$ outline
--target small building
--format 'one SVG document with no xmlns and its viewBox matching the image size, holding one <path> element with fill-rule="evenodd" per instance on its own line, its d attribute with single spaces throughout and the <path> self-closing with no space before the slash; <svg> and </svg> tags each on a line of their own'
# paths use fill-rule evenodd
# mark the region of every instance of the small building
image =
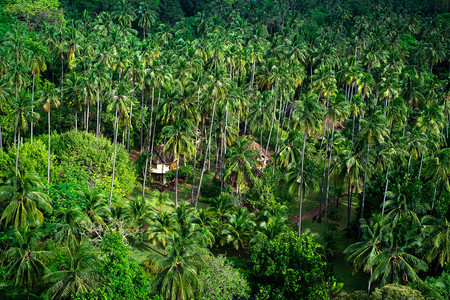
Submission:
<svg viewBox="0 0 450 300">
<path fill-rule="evenodd" d="M 249 149 L 255 150 L 258 154 L 259 155 L 257 159 L 258 160 L 257 167 L 259 169 L 261 169 L 264 163 L 264 158 L 267 166 L 268 162 L 269 163 L 272 157 L 272 155 L 269 150 L 266 155 L 266 153 L 265 149 L 258 143 L 254 141 L 249 145 Z"/>
<path fill-rule="evenodd" d="M 155 180 L 159 181 L 163 181 L 165 184 L 165 175 L 168 171 L 176 168 L 177 160 L 170 154 L 164 150 L 164 144 L 156 146 L 153 152 L 152 166 L 151 171 L 154 175 Z"/>
</svg>

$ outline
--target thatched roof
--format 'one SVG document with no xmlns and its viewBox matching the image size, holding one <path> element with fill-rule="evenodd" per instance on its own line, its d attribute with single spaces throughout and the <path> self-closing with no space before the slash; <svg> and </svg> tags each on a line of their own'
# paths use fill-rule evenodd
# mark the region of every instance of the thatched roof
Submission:
<svg viewBox="0 0 450 300">
<path fill-rule="evenodd" d="M 164 144 L 162 144 L 155 147 L 153 152 L 154 156 L 153 162 L 157 164 L 164 164 L 168 165 L 176 161 L 172 155 L 164 150 Z"/>
<path fill-rule="evenodd" d="M 262 159 L 266 156 L 266 162 L 267 161 L 271 159 L 272 155 L 270 152 L 271 151 L 268 151 L 267 156 L 266 155 L 265 149 L 258 143 L 254 141 L 249 145 L 249 149 L 251 149 L 257 151 L 257 152 Z"/>
</svg>

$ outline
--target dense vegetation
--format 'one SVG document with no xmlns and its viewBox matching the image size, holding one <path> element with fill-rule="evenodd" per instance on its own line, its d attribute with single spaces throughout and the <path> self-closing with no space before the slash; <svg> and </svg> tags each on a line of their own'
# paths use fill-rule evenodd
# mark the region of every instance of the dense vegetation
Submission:
<svg viewBox="0 0 450 300">
<path fill-rule="evenodd" d="M 449 299 L 450 295 L 450 151 L 449 147 L 450 91 L 450 17 L 448 1 L 356 0 L 215 0 L 89 0 L 0 0 L 0 297 L 4 299 L 367 299 Z M 157 146 L 174 161 L 162 184 L 151 172 Z"/>
</svg>

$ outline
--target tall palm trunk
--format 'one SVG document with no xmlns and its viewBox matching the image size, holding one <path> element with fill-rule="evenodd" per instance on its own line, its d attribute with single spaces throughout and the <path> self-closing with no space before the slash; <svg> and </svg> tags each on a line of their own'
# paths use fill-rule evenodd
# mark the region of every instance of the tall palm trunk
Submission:
<svg viewBox="0 0 450 300">
<path fill-rule="evenodd" d="M 325 201 L 325 205 L 324 224 L 324 232 L 326 232 L 327 228 L 327 214 L 329 202 L 329 194 L 330 180 L 331 162 L 333 147 L 334 130 L 334 126 L 333 122 L 331 122 L 331 126 L 332 132 L 331 130 L 330 147 L 329 158 L 327 176 L 327 184 Z"/>
<path fill-rule="evenodd" d="M 326 145 L 326 146 L 324 158 L 323 170 L 321 186 L 320 200 L 319 205 L 319 220 L 321 220 L 322 214 L 322 210 L 323 194 L 324 190 L 325 178 L 327 167 L 326 169 L 327 163 L 327 159 L 329 140 L 329 136 L 330 132 L 328 131 L 327 130 Z"/>
<path fill-rule="evenodd" d="M 280 108 L 278 120 L 277 125 L 277 133 L 276 140 L 274 157 L 272 169 L 272 175 L 274 175 L 275 171 L 275 161 L 278 149 L 278 143 L 280 128 L 280 124 L 282 116 L 283 106 L 283 93 L 281 93 L 280 102 Z"/>
<path fill-rule="evenodd" d="M 365 167 L 364 176 L 363 189 L 363 193 L 361 205 L 361 211 L 360 218 L 362 219 L 363 217 L 365 200 L 366 186 L 367 178 L 367 174 L 369 155 L 370 148 L 370 144 L 368 141 L 367 146 L 367 150 Z M 359 227 L 358 234 L 358 241 L 360 236 L 361 231 L 361 227 Z"/>
<path fill-rule="evenodd" d="M 99 136 L 100 127 L 99 122 L 99 116 L 101 112 L 100 111 L 100 94 L 99 96 L 100 90 L 99 92 L 100 88 L 98 84 L 97 89 L 97 114 L 96 131 L 96 138 L 100 137 Z"/>
<path fill-rule="evenodd" d="M 86 117 L 85 128 L 86 132 L 89 132 L 89 123 L 90 107 L 90 96 L 87 102 L 86 109 Z"/>
<path fill-rule="evenodd" d="M 350 173 L 347 173 L 348 181 L 348 189 L 347 194 L 348 192 L 347 210 L 347 229 L 350 225 L 351 211 L 352 200 L 351 195 L 351 180 L 349 174 Z"/>
<path fill-rule="evenodd" d="M 406 185 L 408 185 L 409 177 L 410 167 L 412 155 L 410 155 L 408 161 L 407 170 Z"/>
<path fill-rule="evenodd" d="M 18 168 L 19 155 L 20 141 L 20 137 L 21 129 L 22 128 L 18 127 L 18 138 L 16 146 L 17 147 L 16 150 L 16 157 L 15 170 L 15 174 L 17 178 Z"/>
<path fill-rule="evenodd" d="M 385 178 L 386 180 L 384 193 L 383 197 L 382 210 L 382 216 L 384 215 L 385 205 L 386 198 L 388 186 L 389 179 L 388 178 L 389 170 L 389 166 L 387 166 L 386 174 Z"/>
<path fill-rule="evenodd" d="M 274 105 L 272 118 L 271 125 L 269 133 L 269 135 L 265 150 L 265 155 L 264 157 L 262 170 L 263 172 L 266 165 L 266 160 L 269 146 L 271 138 L 271 135 L 273 130 L 274 122 L 276 114 L 276 102 Z M 273 89 L 272 87 L 272 91 L 273 93 Z"/>
<path fill-rule="evenodd" d="M 132 117 L 133 101 L 134 97 L 134 93 L 135 77 L 133 73 L 132 88 L 131 100 L 130 109 L 130 115 L 128 127 L 127 144 L 127 152 L 130 153 L 130 137 L 131 133 Z"/>
<path fill-rule="evenodd" d="M 3 149 L 3 143 L 2 136 L 1 125 L 1 121 L 0 123 L 0 151 L 4 150 Z"/>
<path fill-rule="evenodd" d="M 208 153 L 210 152 L 210 147 L 211 143 L 213 126 L 215 114 L 216 103 L 218 99 L 218 97 L 216 97 L 214 102 L 213 105 L 213 110 L 211 119 L 209 135 L 207 147 L 203 164 L 199 181 L 199 184 L 195 201 L 195 209 L 197 209 L 198 203 L 198 199 L 200 194 L 203 177 L 205 169 L 206 169 Z"/>
<path fill-rule="evenodd" d="M 418 178 L 419 180 L 421 176 L 422 165 L 423 167 L 423 161 L 424 155 L 422 152 L 421 157 L 420 165 L 419 169 Z"/>
<path fill-rule="evenodd" d="M 49 104 L 48 113 L 48 152 L 47 150 L 48 154 L 47 160 L 48 168 L 47 172 L 48 178 L 48 184 L 50 184 L 50 150 L 51 132 L 51 114 L 50 116 L 51 107 L 50 109 L 51 104 Z"/>
<path fill-rule="evenodd" d="M 436 196 L 438 184 L 438 179 L 436 179 L 434 192 L 433 194 L 433 198 L 432 202 L 431 211 L 433 211 L 435 203 Z"/>
<path fill-rule="evenodd" d="M 150 150 L 152 135 L 153 114 L 153 110 L 154 106 L 153 107 L 154 101 L 154 88 L 153 86 L 152 93 L 151 113 L 148 141 L 147 150 L 146 159 L 143 177 L 142 197 L 142 199 L 145 199 L 145 186 L 148 169 L 148 164 L 149 160 Z"/>
<path fill-rule="evenodd" d="M 32 78 L 32 101 L 31 99 L 32 107 L 32 113 L 34 113 L 34 103 L 35 85 L 35 74 L 33 74 Z M 33 136 L 34 126 L 34 122 L 31 122 L 30 130 L 31 136 L 31 144 L 33 144 Z"/>
<path fill-rule="evenodd" d="M 144 136 L 144 131 L 143 127 L 144 121 L 143 122 L 144 116 L 144 92 L 145 84 L 144 82 L 145 78 L 145 74 L 143 74 L 142 84 L 141 97 L 141 109 L 140 122 L 141 126 L 140 135 L 140 145 L 141 153 L 144 149 L 144 140 L 143 142 Z"/>
<path fill-rule="evenodd" d="M 303 145 L 302 149 L 301 168 L 301 176 L 299 196 L 299 204 L 298 223 L 298 235 L 299 239 L 301 235 L 301 223 L 302 209 L 303 191 L 304 173 L 303 175 L 304 169 L 304 157 L 306 144 L 307 132 L 307 128 L 306 126 L 304 133 Z"/>
<path fill-rule="evenodd" d="M 178 178 L 179 164 L 180 156 L 178 155 L 176 166 L 176 170 L 175 187 L 175 207 L 178 207 Z"/>
<path fill-rule="evenodd" d="M 114 128 L 114 147 L 113 166 L 112 175 L 110 193 L 108 205 L 108 208 L 111 209 L 111 203 L 112 199 L 113 189 L 115 174 L 116 156 L 117 148 L 117 144 L 118 124 L 118 108 L 116 107 L 115 119 Z"/>
<path fill-rule="evenodd" d="M 195 138 L 195 149 L 194 153 L 193 172 L 193 178 L 192 185 L 191 196 L 192 202 L 194 199 L 195 179 L 196 171 L 196 164 L 198 145 L 198 137 L 196 133 Z M 198 92 L 197 103 L 197 114 L 199 111 L 199 104 L 200 92 Z M 198 130 L 199 123 L 199 119 L 197 117 L 196 124 L 196 130 Z"/>
<path fill-rule="evenodd" d="M 159 89 L 158 101 L 157 102 L 155 116 L 155 120 L 153 126 L 153 131 L 151 141 L 151 146 L 150 153 L 153 153 L 154 146 L 154 142 L 156 129 L 157 118 L 159 109 L 160 99 L 161 93 L 161 89 Z M 151 167 L 152 163 L 153 156 L 150 156 L 150 161 L 149 163 Z M 151 171 L 149 175 L 149 179 L 151 182 L 151 173 L 152 175 Z"/>
</svg>

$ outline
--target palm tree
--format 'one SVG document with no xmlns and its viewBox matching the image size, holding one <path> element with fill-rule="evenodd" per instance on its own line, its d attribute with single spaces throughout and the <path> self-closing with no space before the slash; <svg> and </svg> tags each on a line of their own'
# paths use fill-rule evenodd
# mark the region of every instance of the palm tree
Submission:
<svg viewBox="0 0 450 300">
<path fill-rule="evenodd" d="M 364 173 L 363 190 L 363 194 L 361 202 L 361 213 L 360 218 L 363 218 L 366 187 L 368 166 L 369 162 L 369 158 L 370 146 L 377 142 L 382 143 L 387 135 L 386 120 L 385 116 L 380 112 L 375 112 L 367 119 L 361 120 L 361 138 L 365 140 L 367 144 L 366 155 L 365 169 Z"/>
<path fill-rule="evenodd" d="M 224 215 L 228 217 L 228 221 L 221 233 L 221 245 L 230 244 L 237 250 L 247 248 L 249 247 L 251 238 L 254 234 L 254 230 L 256 226 L 255 219 L 254 215 L 248 212 L 247 208 L 243 207 L 239 207 L 235 212 Z"/>
<path fill-rule="evenodd" d="M 169 139 L 168 140 L 164 147 L 164 151 L 168 151 L 171 152 L 177 164 L 176 168 L 175 187 L 175 207 L 178 207 L 178 175 L 179 163 L 181 155 L 188 158 L 192 156 L 195 147 L 192 141 L 192 138 L 195 134 L 194 130 L 194 125 L 191 120 L 187 119 L 182 119 L 177 122 L 174 126 L 165 126 L 162 130 L 162 134 Z"/>
<path fill-rule="evenodd" d="M 25 90 L 21 90 L 18 94 L 16 98 L 11 99 L 10 106 L 12 108 L 13 112 L 7 116 L 7 119 L 11 120 L 14 125 L 15 130 L 18 134 L 18 141 L 16 145 L 16 161 L 15 172 L 17 176 L 18 170 L 19 155 L 20 143 L 20 138 L 21 130 L 27 130 L 29 122 L 34 121 L 35 123 L 39 118 L 39 114 L 33 111 L 33 105 L 31 102 L 31 95 Z"/>
<path fill-rule="evenodd" d="M 114 148 L 113 165 L 111 183 L 110 195 L 109 197 L 108 208 L 111 209 L 111 204 L 113 191 L 115 172 L 116 159 L 117 149 L 117 140 L 119 120 L 119 116 L 125 120 L 128 118 L 128 97 L 122 94 L 120 94 L 119 89 L 115 90 L 116 95 L 112 96 L 112 100 L 108 106 L 108 110 L 111 111 L 115 110 L 114 127 Z"/>
<path fill-rule="evenodd" d="M 52 226 L 56 232 L 54 239 L 57 245 L 65 247 L 72 248 L 76 245 L 78 245 L 81 238 L 82 231 L 82 227 L 84 224 L 85 216 L 83 212 L 77 207 L 73 208 L 61 208 L 55 212 L 55 217 L 61 222 L 56 222 L 52 224 Z"/>
<path fill-rule="evenodd" d="M 30 69 L 32 76 L 32 94 L 31 101 L 33 105 L 34 103 L 35 85 L 35 79 L 36 75 L 38 76 L 42 73 L 40 72 L 45 72 L 47 68 L 45 58 L 46 60 L 45 53 L 45 49 L 42 48 L 44 47 L 39 47 L 41 48 L 34 49 L 29 61 L 30 65 Z M 33 143 L 33 122 L 31 122 L 31 143 Z"/>
<path fill-rule="evenodd" d="M 41 92 L 39 101 L 43 107 L 44 111 L 46 111 L 48 115 L 48 148 L 47 150 L 48 154 L 48 158 L 47 162 L 48 166 L 47 179 L 48 184 L 50 184 L 50 152 L 51 130 L 51 107 L 53 104 L 56 108 L 60 105 L 60 101 L 59 101 L 57 96 L 57 92 L 54 85 L 50 82 L 46 81 L 43 88 L 42 92 Z"/>
<path fill-rule="evenodd" d="M 125 215 L 126 213 L 126 219 L 130 221 L 131 224 L 135 225 L 138 230 L 149 224 L 150 224 L 154 214 L 148 201 L 144 200 L 140 197 L 135 198 L 137 199 L 131 200 L 127 203 L 126 208 Z"/>
<path fill-rule="evenodd" d="M 147 30 L 151 28 L 156 22 L 157 18 L 157 14 L 156 11 L 151 8 L 149 2 L 147 1 L 141 1 L 139 5 L 138 13 L 140 16 L 138 25 L 143 29 L 143 35 L 144 41 L 146 38 L 146 34 Z"/>
<path fill-rule="evenodd" d="M 86 189 L 78 192 L 79 197 L 84 200 L 84 205 L 82 206 L 82 210 L 86 217 L 86 221 L 90 224 L 99 224 L 104 225 L 108 219 L 111 213 L 110 209 L 106 205 L 105 200 L 105 196 L 101 191 L 93 189 Z"/>
<path fill-rule="evenodd" d="M 255 182 L 254 167 L 257 162 L 256 157 L 257 159 L 258 154 L 255 150 L 250 148 L 252 141 L 245 137 L 236 141 L 230 151 L 229 157 L 226 162 L 226 170 L 224 176 L 224 180 L 231 179 L 232 181 L 232 186 L 235 182 L 237 188 L 237 192 L 240 198 L 241 186 L 244 185 L 246 181 Z"/>
<path fill-rule="evenodd" d="M 183 237 L 179 237 L 175 234 L 168 236 L 168 242 L 163 254 L 156 251 L 150 253 L 149 257 L 152 262 L 155 269 L 160 270 L 153 284 L 156 291 L 166 299 L 175 300 L 182 300 L 193 299 L 195 290 L 199 287 L 198 270 L 204 265 L 202 256 L 207 251 L 194 241 Z"/>
<path fill-rule="evenodd" d="M 30 299 L 30 293 L 41 281 L 44 276 L 50 272 L 46 265 L 46 260 L 50 258 L 52 253 L 41 249 L 42 244 L 37 241 L 38 238 L 35 231 L 28 231 L 22 234 L 15 228 L 15 237 L 18 245 L 10 248 L 2 254 L 2 259 L 7 263 L 4 278 L 13 280 L 14 286 L 24 288 L 27 292 L 27 299 Z"/>
<path fill-rule="evenodd" d="M 450 262 L 450 222 L 447 221 L 447 219 L 438 219 L 431 216 L 425 216 L 422 218 L 423 230 L 424 234 L 427 236 L 424 241 L 425 245 L 430 246 L 426 252 L 425 257 L 427 261 L 431 263 L 435 259 L 437 259 L 440 266 L 442 267 L 446 263 Z"/>
<path fill-rule="evenodd" d="M 52 212 L 52 207 L 50 204 L 50 199 L 48 195 L 39 191 L 42 187 L 42 183 L 38 175 L 33 173 L 26 173 L 23 175 L 19 171 L 17 175 L 10 177 L 0 188 L 0 200 L 5 201 L 7 205 L 2 214 L 0 221 L 6 226 L 12 225 L 18 228 L 26 228 L 30 226 L 36 226 L 42 224 L 44 219 L 43 211 L 50 213 Z"/>
<path fill-rule="evenodd" d="M 95 291 L 99 284 L 100 277 L 97 272 L 97 267 L 99 264 L 99 260 L 98 256 L 91 248 L 90 243 L 84 242 L 76 245 L 72 248 L 64 248 L 66 260 L 64 263 L 60 263 L 58 270 L 44 276 L 44 280 L 53 284 L 52 285 L 46 294 L 53 299 L 68 299 L 77 294 L 84 294 Z"/>
<path fill-rule="evenodd" d="M 378 217 L 376 220 L 371 219 L 369 223 L 364 219 L 361 219 L 361 226 L 362 236 L 361 240 L 347 247 L 343 252 L 348 255 L 346 260 L 353 262 L 355 269 L 361 268 L 367 272 L 373 273 L 373 268 L 375 264 L 374 259 L 381 251 L 380 249 L 384 232 L 386 231 L 383 219 Z M 368 285 L 368 295 L 370 292 L 372 279 L 370 279 Z"/>
<path fill-rule="evenodd" d="M 427 177 L 431 179 L 435 184 L 435 188 L 434 190 L 431 209 L 433 210 L 434 208 L 437 191 L 439 185 L 447 191 L 450 191 L 450 148 L 446 148 L 439 150 L 436 154 L 434 158 L 432 157 L 427 158 L 426 161 L 428 167 L 425 173 Z"/>
<path fill-rule="evenodd" d="M 303 172 L 304 168 L 305 154 L 306 140 L 308 136 L 318 128 L 320 124 L 321 114 L 321 110 L 316 98 L 317 98 L 315 94 L 307 94 L 302 100 L 294 110 L 293 127 L 294 130 L 300 127 L 304 128 L 303 145 L 302 149 L 301 164 L 300 178 L 299 199 L 298 227 L 298 235 L 300 238 L 301 232 L 301 222 L 302 208 L 303 192 L 304 176 Z"/>
</svg>

